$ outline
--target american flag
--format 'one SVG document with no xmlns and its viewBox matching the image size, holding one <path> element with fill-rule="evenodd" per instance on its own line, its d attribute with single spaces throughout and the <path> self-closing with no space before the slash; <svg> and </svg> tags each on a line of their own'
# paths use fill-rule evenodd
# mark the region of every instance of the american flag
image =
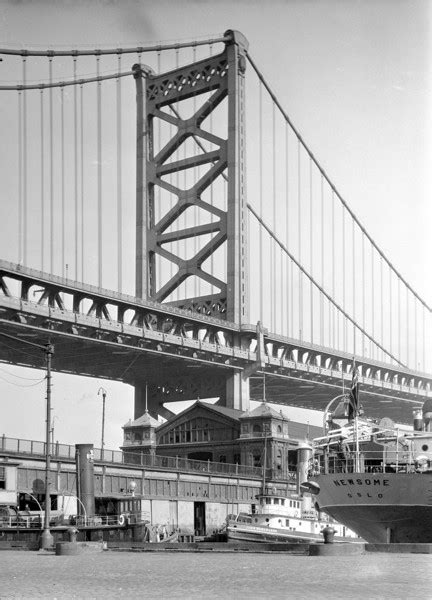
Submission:
<svg viewBox="0 0 432 600">
<path fill-rule="evenodd" d="M 349 396 L 348 419 L 351 420 L 358 415 L 359 405 L 359 373 L 354 360 L 353 359 L 352 376 L 352 382 Z"/>
</svg>

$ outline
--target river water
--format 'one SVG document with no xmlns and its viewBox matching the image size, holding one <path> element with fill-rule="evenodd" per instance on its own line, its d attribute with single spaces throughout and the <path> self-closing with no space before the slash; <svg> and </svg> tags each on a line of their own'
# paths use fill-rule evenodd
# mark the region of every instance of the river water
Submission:
<svg viewBox="0 0 432 600">
<path fill-rule="evenodd" d="M 113 552 L 76 556 L 57 556 L 31 552 L 18 552 L 2 551 L 0 555 L 0 600 L 11 599 L 108 599 L 112 598 L 129 599 L 139 598 L 152 599 L 300 599 L 353 599 L 432 600 L 432 555 L 396 554 L 368 554 L 357 556 L 325 557 L 313 557 L 274 553 L 265 554 L 231 553 L 160 552 L 156 553 Z"/>
</svg>

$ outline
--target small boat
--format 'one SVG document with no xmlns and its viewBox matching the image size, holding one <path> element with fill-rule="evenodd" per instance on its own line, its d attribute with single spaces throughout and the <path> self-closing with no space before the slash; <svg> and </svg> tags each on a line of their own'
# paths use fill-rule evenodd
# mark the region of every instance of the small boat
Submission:
<svg viewBox="0 0 432 600">
<path fill-rule="evenodd" d="M 240 513 L 236 516 L 230 515 L 227 522 L 227 535 L 228 541 L 256 542 L 277 542 L 298 543 L 302 542 L 317 543 L 323 541 L 323 529 L 330 524 L 334 531 L 334 542 L 360 541 L 358 537 L 346 527 L 329 519 L 326 514 L 321 517 L 313 508 L 307 508 L 310 498 L 303 498 L 296 494 L 285 496 L 278 493 L 275 487 L 270 485 L 265 485 L 257 497 L 259 503 L 257 512 L 249 514 Z"/>
</svg>

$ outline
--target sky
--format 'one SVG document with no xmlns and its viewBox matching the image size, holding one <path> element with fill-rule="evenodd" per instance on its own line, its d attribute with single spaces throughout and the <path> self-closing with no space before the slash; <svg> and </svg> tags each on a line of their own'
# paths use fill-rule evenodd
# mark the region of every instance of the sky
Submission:
<svg viewBox="0 0 432 600">
<path fill-rule="evenodd" d="M 209 37 L 236 28 L 248 38 L 251 55 L 306 142 L 366 228 L 418 293 L 430 303 L 432 298 L 430 225 L 432 221 L 431 181 L 431 30 L 432 2 L 417 0 L 322 0 L 250 1 L 162 0 L 154 1 L 108 0 L 6 1 L 0 2 L 0 46 L 17 48 L 114 47 L 136 46 L 161 41 Z M 92 442 L 100 446 L 102 406 L 100 386 L 107 390 L 105 437 L 106 448 L 118 448 L 122 438 L 122 427 L 133 414 L 133 389 L 120 383 L 53 374 L 54 437 L 64 443 Z M 2 404 L 2 433 L 9 437 L 44 439 L 44 389 L 42 372 L 0 364 L 0 397 Z M 309 416 L 305 418 L 319 425 L 322 416 Z"/>
</svg>

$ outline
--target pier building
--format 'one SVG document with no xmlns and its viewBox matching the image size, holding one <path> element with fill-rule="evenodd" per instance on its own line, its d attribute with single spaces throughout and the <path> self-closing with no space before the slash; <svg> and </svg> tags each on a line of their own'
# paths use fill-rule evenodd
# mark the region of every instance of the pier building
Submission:
<svg viewBox="0 0 432 600">
<path fill-rule="evenodd" d="M 147 413 L 124 426 L 124 441 L 121 451 L 94 449 L 91 445 L 86 457 L 92 465 L 94 489 L 94 504 L 87 505 L 84 511 L 88 517 L 98 514 L 129 514 L 139 512 L 140 519 L 146 519 L 153 525 L 166 525 L 186 533 L 201 536 L 211 534 L 224 526 L 228 515 L 254 511 L 263 478 L 282 494 L 296 490 L 296 449 L 307 434 L 307 425 L 292 422 L 264 403 L 252 411 L 239 411 L 197 401 L 194 405 L 162 424 Z M 45 446 L 43 442 L 8 438 L 4 435 L 0 440 L 0 518 L 7 519 L 13 510 L 28 511 L 30 515 L 43 510 L 45 495 Z M 50 446 L 51 461 L 49 479 L 52 519 L 58 523 L 84 513 L 77 481 L 76 446 L 55 443 Z M 124 535 L 133 535 L 126 528 Z"/>
</svg>

